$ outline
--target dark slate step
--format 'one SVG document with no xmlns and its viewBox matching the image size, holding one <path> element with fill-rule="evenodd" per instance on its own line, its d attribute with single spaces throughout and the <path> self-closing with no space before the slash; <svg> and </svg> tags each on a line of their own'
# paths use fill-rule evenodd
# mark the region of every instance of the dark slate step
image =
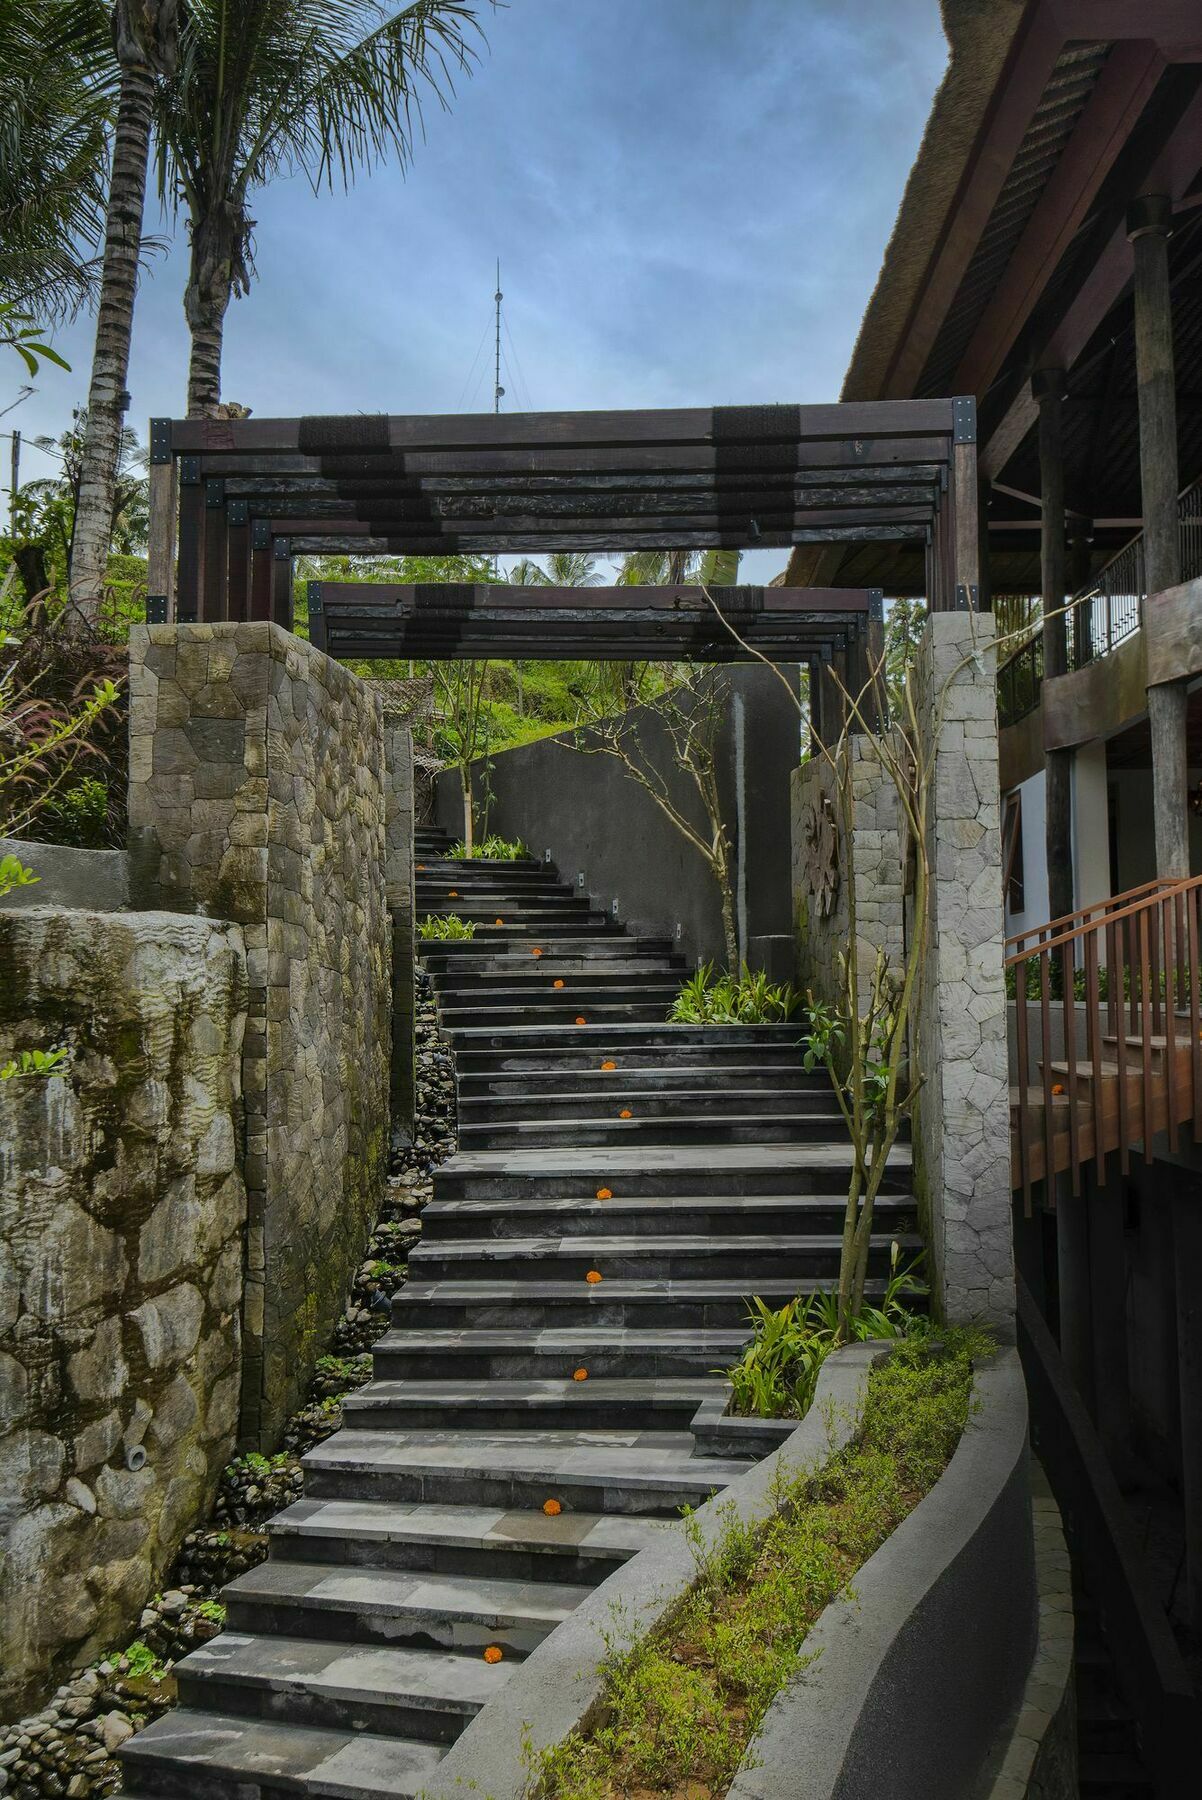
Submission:
<svg viewBox="0 0 1202 1800">
<path fill-rule="evenodd" d="M 516 1664 L 511 1661 L 490 1664 L 478 1657 L 409 1648 L 350 1645 L 321 1639 L 270 1637 L 227 1631 L 177 1664 L 174 1670 L 182 1706 L 228 1714 L 312 1726 L 384 1734 L 449 1745 L 501 1686 Z"/>
<path fill-rule="evenodd" d="M 845 1133 L 841 1115 L 833 1111 L 825 1114 L 800 1111 L 728 1113 L 715 1107 L 643 1107 L 629 1119 L 615 1117 L 557 1118 L 477 1122 L 470 1112 L 460 1120 L 457 1139 L 462 1150 L 539 1147 L 562 1145 L 606 1147 L 634 1142 L 661 1145 L 801 1144 L 837 1142 Z"/>
<path fill-rule="evenodd" d="M 757 1296 L 776 1309 L 802 1294 L 831 1288 L 831 1277 L 809 1279 L 796 1275 L 785 1279 L 736 1277 L 720 1280 L 648 1279 L 644 1280 L 609 1278 L 592 1287 L 581 1280 L 556 1281 L 447 1279 L 429 1282 L 411 1278 L 393 1301 L 392 1324 L 399 1329 L 471 1329 L 540 1330 L 605 1326 L 635 1329 L 669 1325 L 723 1330 L 746 1329 L 751 1300 Z M 866 1296 L 872 1304 L 882 1300 L 886 1283 L 874 1280 L 866 1283 Z"/>
<path fill-rule="evenodd" d="M 589 1588 L 572 1584 L 514 1581 L 493 1577 L 270 1560 L 240 1576 L 223 1590 L 229 1629 L 257 1634 L 321 1638 L 334 1641 L 429 1648 L 476 1656 L 494 1642 L 510 1657 L 523 1658 L 588 1595 Z M 336 1435 L 343 1459 L 361 1449 L 364 1436 L 386 1448 L 390 1440 L 386 1432 L 364 1434 L 343 1429 Z M 466 1471 L 456 1470 L 461 1489 L 467 1485 Z"/>
<path fill-rule="evenodd" d="M 676 1518 L 682 1505 L 697 1506 L 748 1468 L 746 1460 L 696 1457 L 689 1434 L 608 1430 L 594 1433 L 529 1430 L 513 1433 L 360 1431 L 345 1427 L 305 1456 L 306 1492 L 312 1498 L 422 1500 L 537 1510 L 549 1499 L 557 1499 L 564 1511 Z M 520 1589 L 529 1603 L 549 1589 L 540 1582 Z M 269 1562 L 238 1581 L 242 1583 L 271 1570 L 294 1566 Z M 364 1576 L 362 1586 L 371 1591 L 373 1577 Z"/>
<path fill-rule="evenodd" d="M 600 1232 L 636 1236 L 709 1236 L 719 1240 L 746 1234 L 839 1233 L 842 1229 L 845 1202 L 843 1194 L 798 1197 L 724 1194 L 605 1199 L 567 1198 L 528 1199 L 518 1195 L 504 1200 L 433 1200 L 422 1210 L 423 1243 L 434 1244 L 466 1238 L 580 1237 L 592 1240 Z M 881 1230 L 895 1233 L 914 1230 L 917 1203 L 911 1195 L 881 1195 L 877 1200 L 874 1220 Z"/>
<path fill-rule="evenodd" d="M 679 1329 L 674 1326 L 634 1329 L 584 1323 L 537 1331 L 499 1328 L 429 1329 L 420 1311 L 409 1310 L 398 1328 L 391 1329 L 373 1346 L 374 1373 L 381 1379 L 425 1378 L 433 1368 L 448 1375 L 483 1381 L 563 1376 L 580 1366 L 588 1367 L 592 1377 L 706 1377 L 736 1361 L 751 1334 L 751 1324 L 745 1318 L 732 1330 Z"/>
<path fill-rule="evenodd" d="M 439 1012 L 441 1025 L 454 1044 L 460 1034 L 478 1029 L 486 1019 L 492 1027 L 528 1021 L 533 1013 L 545 1014 L 552 1023 L 570 1028 L 576 1020 L 560 1002 L 548 1007 L 535 1006 L 528 1001 L 515 1004 L 483 1002 L 470 1007 L 440 1005 Z M 649 1001 L 623 1000 L 593 997 L 585 1002 L 577 1001 L 580 1016 L 588 1024 L 639 1022 L 651 1024 L 665 1017 L 677 990 L 674 988 Z"/>
<path fill-rule="evenodd" d="M 482 969 L 525 967 L 529 952 L 528 944 L 516 941 L 520 933 L 491 923 L 479 926 L 472 939 L 443 941 L 423 940 L 423 964 L 432 975 L 454 969 L 475 974 Z M 647 958 L 670 958 L 673 966 L 684 966 L 684 959 L 675 952 L 672 939 L 647 936 L 625 937 L 612 931 L 594 930 L 583 933 L 557 931 L 551 940 L 551 952 L 559 961 L 605 961 L 618 957 L 640 964 Z"/>
<path fill-rule="evenodd" d="M 443 958 L 451 966 L 428 969 L 439 1004 L 478 1004 L 497 995 L 518 998 L 523 1005 L 549 991 L 562 1001 L 567 997 L 600 993 L 620 986 L 635 995 L 649 986 L 662 987 L 673 995 L 679 992 L 683 968 L 682 959 L 659 955 L 634 956 L 621 953 L 621 945 L 593 958 L 559 954 L 552 943 L 537 959 L 528 950 L 506 957 L 490 957 L 470 966 Z M 563 988 L 553 987 L 556 980 L 563 982 Z"/>
<path fill-rule="evenodd" d="M 798 1048 L 786 1043 L 775 1047 L 713 1044 L 642 1045 L 627 1038 L 597 1044 L 591 1031 L 585 1039 L 563 1033 L 549 1034 L 550 1041 L 543 1048 L 510 1051 L 462 1047 L 455 1053 L 460 1091 L 479 1092 L 488 1081 L 499 1080 L 533 1093 L 573 1072 L 598 1083 L 613 1081 L 614 1074 L 651 1080 L 660 1073 L 684 1083 L 701 1079 L 736 1080 L 748 1074 L 774 1080 L 797 1078 L 812 1083 L 826 1082 L 825 1076 L 804 1076 Z M 617 1071 L 602 1071 L 603 1061 L 615 1061 Z M 654 1027 L 647 1035 L 658 1035 Z"/>
<path fill-rule="evenodd" d="M 182 1800 L 275 1800 L 275 1796 L 296 1794 L 340 1800 L 389 1800 L 416 1795 L 431 1778 L 446 1748 L 429 1742 L 348 1730 L 311 1727 L 178 1708 L 157 1719 L 121 1747 L 126 1792 Z"/>
<path fill-rule="evenodd" d="M 746 1087 L 732 1076 L 704 1086 L 694 1071 L 687 1085 L 658 1084 L 651 1070 L 640 1084 L 617 1072 L 594 1082 L 565 1076 L 558 1088 L 530 1093 L 514 1089 L 497 1094 L 458 1093 L 460 1124 L 539 1124 L 551 1120 L 611 1122 L 627 1110 L 637 1118 L 703 1116 L 717 1105 L 723 1116 L 745 1117 L 750 1114 L 809 1116 L 831 1123 L 833 1136 L 846 1130 L 828 1084 L 806 1085 L 800 1076 L 783 1085 L 779 1077 Z"/>
<path fill-rule="evenodd" d="M 462 1045 L 455 1050 L 458 1063 L 465 1069 L 475 1066 L 470 1059 L 482 1052 L 496 1052 L 508 1058 L 529 1053 L 554 1053 L 560 1046 L 577 1054 L 616 1057 L 626 1050 L 682 1052 L 698 1048 L 708 1054 L 732 1048 L 745 1056 L 770 1048 L 796 1057 L 804 1026 L 799 1022 L 768 1026 L 723 1026 L 701 1027 L 662 1020 L 658 1022 L 615 1022 L 590 1026 L 587 1039 L 578 1039 L 570 1027 L 555 1027 L 546 1022 L 499 1028 L 485 1026 L 462 1033 Z"/>
<path fill-rule="evenodd" d="M 320 1500 L 307 1498 L 293 1504 L 269 1523 L 271 1555 L 279 1560 L 484 1576 L 592 1587 L 671 1526 L 662 1521 L 568 1514 L 550 1518 L 541 1511 L 515 1513 L 494 1508 L 364 1500 Z"/>
<path fill-rule="evenodd" d="M 609 1147 L 603 1152 L 571 1148 L 458 1152 L 434 1172 L 434 1194 L 437 1199 L 503 1200 L 509 1197 L 594 1199 L 602 1185 L 618 1198 L 711 1194 L 801 1196 L 846 1193 L 852 1162 L 849 1144 L 826 1145 L 688 1146 Z M 910 1191 L 911 1149 L 905 1144 L 895 1147 L 882 1180 L 886 1193 Z"/>
<path fill-rule="evenodd" d="M 409 1283 L 480 1280 L 487 1282 L 578 1282 L 584 1289 L 588 1271 L 599 1271 L 605 1281 L 666 1281 L 703 1282 L 712 1276 L 752 1284 L 773 1278 L 820 1285 L 837 1278 L 841 1242 L 837 1234 L 705 1237 L 616 1235 L 611 1231 L 593 1237 L 493 1238 L 420 1242 L 409 1254 Z M 888 1267 L 892 1242 L 899 1242 L 905 1255 L 915 1254 L 920 1246 L 917 1238 L 874 1232 L 869 1249 L 869 1270 L 883 1274 Z"/>
<path fill-rule="evenodd" d="M 350 1429 L 428 1429 L 442 1424 L 445 1428 L 522 1431 L 534 1424 L 567 1431 L 628 1427 L 687 1432 L 703 1400 L 727 1401 L 728 1385 L 719 1378 L 609 1378 L 589 1376 L 581 1381 L 572 1378 L 495 1381 L 484 1388 L 469 1379 L 426 1381 L 376 1379 L 343 1401 L 343 1420 Z"/>
<path fill-rule="evenodd" d="M 716 1089 L 725 1095 L 780 1094 L 831 1104 L 831 1086 L 825 1075 L 805 1074 L 799 1062 L 776 1060 L 763 1064 L 733 1062 L 711 1066 L 668 1066 L 650 1054 L 641 1067 L 626 1056 L 614 1069 L 604 1070 L 592 1058 L 582 1067 L 546 1067 L 536 1070 L 492 1070 L 458 1074 L 457 1086 L 461 1107 L 482 1104 L 556 1106 L 586 1099 L 600 1103 L 627 1096 L 712 1095 Z"/>
<path fill-rule="evenodd" d="M 453 973 L 434 979 L 433 986 L 440 1013 L 477 1011 L 483 1019 L 491 1009 L 518 1010 L 527 1017 L 549 1010 L 564 1011 L 574 1006 L 655 1003 L 669 1008 L 680 991 L 679 975 L 673 970 L 640 969 L 633 964 L 557 975 L 548 956 L 546 969 L 536 962 L 526 970 L 511 969 L 489 978 Z M 563 978 L 565 987 L 556 989 L 553 982 Z"/>
<path fill-rule="evenodd" d="M 416 856 L 416 860 L 426 862 L 428 866 L 438 869 L 444 868 L 449 872 L 510 870 L 518 872 L 533 872 L 544 873 L 551 867 L 535 857 L 519 857 L 511 859 L 491 858 L 476 856 L 470 858 L 452 857 L 449 853 L 453 846 L 449 845 L 439 854 L 440 846 Z"/>
</svg>

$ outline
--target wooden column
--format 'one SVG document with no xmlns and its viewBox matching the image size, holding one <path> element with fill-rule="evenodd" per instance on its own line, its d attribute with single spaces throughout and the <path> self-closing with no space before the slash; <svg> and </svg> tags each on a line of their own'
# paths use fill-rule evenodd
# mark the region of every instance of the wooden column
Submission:
<svg viewBox="0 0 1202 1800">
<path fill-rule="evenodd" d="M 226 616 L 233 621 L 249 619 L 250 554 L 250 533 L 248 507 L 246 500 L 236 499 L 228 502 L 226 510 L 227 528 L 227 599 Z"/>
<path fill-rule="evenodd" d="M 171 420 L 156 418 L 150 421 L 150 453 L 147 587 L 147 618 L 150 623 L 175 621 L 176 570 L 175 565 L 177 517 L 179 498 L 178 469 L 171 447 Z"/>
<path fill-rule="evenodd" d="M 979 570 L 980 556 L 978 472 L 976 450 L 976 401 L 969 395 L 953 400 L 954 427 L 949 484 L 950 515 L 948 519 L 952 565 L 950 576 L 953 606 L 958 610 L 978 610 L 981 598 Z"/>
<path fill-rule="evenodd" d="M 200 593 L 203 561 L 205 509 L 203 485 L 198 457 L 185 455 L 179 461 L 178 583 L 176 605 L 176 619 L 178 623 L 195 623 L 201 618 Z"/>
<path fill-rule="evenodd" d="M 272 604 L 272 550 L 269 521 L 265 520 L 252 520 L 251 529 L 250 573 L 250 617 L 255 620 L 270 620 Z"/>
<path fill-rule="evenodd" d="M 227 607 L 228 555 L 226 542 L 227 530 L 223 478 L 209 476 L 204 482 L 203 549 L 200 591 L 201 598 L 200 617 L 205 622 L 224 620 L 228 615 Z"/>
<path fill-rule="evenodd" d="M 1066 627 L 1063 612 L 1066 590 L 1065 503 L 1062 408 L 1065 378 L 1063 369 L 1040 370 L 1033 379 L 1032 391 L 1039 408 L 1038 434 L 1042 510 L 1041 533 L 1041 599 L 1044 619 L 1042 636 L 1045 680 L 1067 673 Z M 1045 836 L 1050 916 L 1055 919 L 1073 911 L 1072 826 L 1071 804 L 1072 750 L 1045 750 L 1046 816 Z"/>
<path fill-rule="evenodd" d="M 289 539 L 275 538 L 272 549 L 271 588 L 271 618 L 285 629 L 291 631 L 293 626 L 292 575 L 291 545 Z"/>
<path fill-rule="evenodd" d="M 1178 473 L 1172 309 L 1167 242 L 1172 229 L 1172 203 L 1164 194 L 1138 198 L 1129 210 L 1127 223 L 1134 256 L 1134 307 L 1145 569 L 1148 603 L 1181 580 L 1177 506 Z M 1157 875 L 1168 880 L 1189 876 L 1186 692 L 1185 683 L 1160 684 L 1148 690 L 1151 738 Z"/>
</svg>

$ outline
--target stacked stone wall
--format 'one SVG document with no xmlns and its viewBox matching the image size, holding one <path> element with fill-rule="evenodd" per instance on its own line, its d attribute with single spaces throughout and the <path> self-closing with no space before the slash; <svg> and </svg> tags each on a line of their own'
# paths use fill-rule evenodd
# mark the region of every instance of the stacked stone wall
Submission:
<svg viewBox="0 0 1202 1800">
<path fill-rule="evenodd" d="M 119 1641 L 157 1584 L 183 1535 L 208 1504 L 235 1441 L 238 1418 L 246 1201 L 238 1155 L 241 1134 L 240 1063 L 247 1000 L 243 937 L 237 925 L 175 916 L 34 908 L 0 914 L 0 1065 L 18 1051 L 64 1045 L 71 1054 L 57 1075 L 0 1081 L 0 1717 L 33 1698 L 48 1676 Z"/>
<path fill-rule="evenodd" d="M 392 975 L 393 997 L 392 1047 L 392 1117 L 395 1125 L 410 1133 L 415 1123 L 415 974 L 414 857 L 415 794 L 414 761 L 411 730 L 384 712 L 384 754 L 386 789 L 386 891 L 392 926 Z"/>
<path fill-rule="evenodd" d="M 313 1363 L 340 1312 L 377 1209 L 386 1168 L 389 1131 L 390 926 L 385 874 L 385 757 L 380 701 L 356 676 L 272 623 L 139 627 L 131 633 L 130 818 L 137 894 L 156 905 L 236 920 L 246 937 L 250 1006 L 243 1074 L 247 1117 L 246 1170 L 249 1213 L 243 1407 L 243 1439 L 269 1447 L 305 1389 Z"/>
</svg>

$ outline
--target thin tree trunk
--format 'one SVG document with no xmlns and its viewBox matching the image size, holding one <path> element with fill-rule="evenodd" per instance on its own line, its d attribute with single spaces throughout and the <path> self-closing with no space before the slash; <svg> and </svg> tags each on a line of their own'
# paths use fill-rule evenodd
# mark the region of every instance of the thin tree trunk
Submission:
<svg viewBox="0 0 1202 1800">
<path fill-rule="evenodd" d="M 735 911 L 728 874 L 715 865 L 714 871 L 719 883 L 721 899 L 721 913 L 725 945 L 727 969 L 733 975 L 738 973 L 739 963 Z"/>
<path fill-rule="evenodd" d="M 213 416 L 220 402 L 224 321 L 233 292 L 245 292 L 249 283 L 244 249 L 248 224 L 240 208 L 232 201 L 217 202 L 208 213 L 193 221 L 189 279 L 184 298 L 184 310 L 192 338 L 188 382 L 188 417 Z"/>
<path fill-rule="evenodd" d="M 154 81 L 148 64 L 124 67 L 115 133 L 99 305 L 70 569 L 70 593 L 80 616 L 92 625 L 99 618 L 112 528 L 142 230 Z"/>
</svg>

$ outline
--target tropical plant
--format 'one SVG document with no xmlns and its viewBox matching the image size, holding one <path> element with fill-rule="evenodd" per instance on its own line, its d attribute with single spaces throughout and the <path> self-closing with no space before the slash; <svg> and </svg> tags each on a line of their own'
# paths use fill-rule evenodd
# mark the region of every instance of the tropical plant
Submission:
<svg viewBox="0 0 1202 1800">
<path fill-rule="evenodd" d="M 668 1014 L 669 1021 L 693 1024 L 760 1024 L 787 1020 L 797 1009 L 799 998 L 792 984 L 772 984 L 763 971 L 751 972 L 744 962 L 737 974 L 728 973 L 716 974 L 712 962 L 703 962 L 682 987 Z"/>
<path fill-rule="evenodd" d="M 488 773 L 487 756 L 490 718 L 486 703 L 489 665 L 488 661 L 466 660 L 434 665 L 435 685 L 443 709 L 442 732 L 462 783 L 464 816 L 464 857 L 471 858 L 474 852 L 476 797 L 474 790 L 473 763 L 483 754 L 485 760 L 484 775 Z"/>
<path fill-rule="evenodd" d="M 463 919 L 455 914 L 441 915 L 428 915 L 418 923 L 418 936 L 424 941 L 460 941 L 474 938 L 476 927 L 475 921 Z"/>
<path fill-rule="evenodd" d="M 56 1073 L 71 1054 L 68 1046 L 53 1046 L 47 1051 L 35 1049 L 20 1049 L 5 1063 L 0 1068 L 0 1081 L 28 1078 L 44 1078 Z"/>
<path fill-rule="evenodd" d="M 81 463 L 70 574 L 70 598 L 82 622 L 93 624 L 100 615 L 128 396 L 126 391 L 144 207 L 155 81 L 173 72 L 177 56 L 179 0 L 117 0 L 111 20 L 119 77 L 118 104 L 112 139 L 110 174 L 96 332 Z M 68 15 L 78 18 L 78 41 L 97 55 L 97 35 L 104 22 L 102 10 L 84 0 L 69 0 Z"/>
<path fill-rule="evenodd" d="M 11 302 L 0 300 L 0 345 L 11 349 L 22 359 L 30 376 L 36 376 L 42 359 L 50 362 L 68 371 L 70 366 L 44 339 L 45 333 L 35 320 L 33 315 L 19 309 Z"/>
<path fill-rule="evenodd" d="M 65 580 L 73 557 L 88 420 L 85 408 L 75 408 L 71 427 L 55 438 L 43 434 L 30 441 L 61 463 L 58 474 L 25 482 L 16 497 L 13 512 L 13 554 L 28 600 Z M 148 455 L 130 427 L 120 431 L 109 536 L 113 554 L 134 555 L 145 550 L 149 523 Z M 99 625 L 104 610 L 103 602 L 92 623 Z"/>
<path fill-rule="evenodd" d="M 348 189 L 357 175 L 392 154 L 403 169 L 411 162 L 424 93 L 448 107 L 455 72 L 470 72 L 474 56 L 470 35 L 479 29 L 472 0 L 410 0 L 402 7 L 377 0 L 187 0 L 181 20 L 179 65 L 164 83 L 158 121 L 160 191 L 168 205 L 183 205 L 189 219 L 191 256 L 184 306 L 192 342 L 188 384 L 188 416 L 211 414 L 219 403 L 224 320 L 231 297 L 248 293 L 253 272 L 251 193 L 281 173 L 302 172 L 316 191 L 339 182 Z"/>
<path fill-rule="evenodd" d="M 452 860 L 467 860 L 472 857 L 482 860 L 513 861 L 529 859 L 531 852 L 521 840 L 508 840 L 491 833 L 472 852 L 464 842 L 456 843 L 447 854 Z"/>
<path fill-rule="evenodd" d="M 101 716 L 115 706 L 119 691 L 111 678 L 98 681 L 72 705 L 64 707 L 34 694 L 28 684 L 19 685 L 11 667 L 0 672 L 0 835 L 17 837 L 62 791 L 81 754 L 95 754 L 87 739 Z"/>
</svg>

